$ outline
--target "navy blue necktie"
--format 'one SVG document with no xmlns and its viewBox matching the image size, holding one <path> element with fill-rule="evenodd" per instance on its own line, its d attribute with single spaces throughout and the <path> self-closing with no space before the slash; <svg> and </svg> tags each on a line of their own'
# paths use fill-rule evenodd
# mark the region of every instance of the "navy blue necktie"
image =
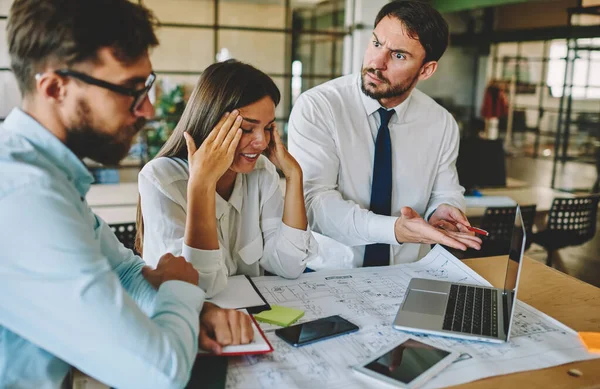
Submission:
<svg viewBox="0 0 600 389">
<path fill-rule="evenodd" d="M 388 125 L 390 119 L 395 111 L 393 110 L 388 111 L 383 108 L 378 109 L 381 120 L 381 124 L 379 128 L 375 144 L 375 151 L 370 206 L 370 210 L 377 214 L 390 216 L 391 212 L 392 186 L 392 159 L 391 140 Z M 386 266 L 390 264 L 390 244 L 372 244 L 366 246 L 364 258 L 363 267 L 376 266 Z"/>
</svg>

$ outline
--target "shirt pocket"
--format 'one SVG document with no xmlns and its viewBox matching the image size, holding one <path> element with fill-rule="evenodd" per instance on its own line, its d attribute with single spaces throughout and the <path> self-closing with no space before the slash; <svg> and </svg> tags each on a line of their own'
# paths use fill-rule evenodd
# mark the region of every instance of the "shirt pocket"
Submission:
<svg viewBox="0 0 600 389">
<path fill-rule="evenodd" d="M 261 234 L 253 240 L 238 251 L 238 254 L 242 260 L 245 264 L 250 265 L 258 261 L 262 258 L 263 254 L 263 240 Z"/>
</svg>

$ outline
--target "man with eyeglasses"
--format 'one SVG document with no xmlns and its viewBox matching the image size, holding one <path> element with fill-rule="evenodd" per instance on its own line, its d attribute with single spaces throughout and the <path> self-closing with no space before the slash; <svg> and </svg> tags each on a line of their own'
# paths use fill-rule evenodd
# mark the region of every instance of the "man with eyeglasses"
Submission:
<svg viewBox="0 0 600 389">
<path fill-rule="evenodd" d="M 223 310 L 204 301 L 204 293 L 198 286 L 198 272 L 183 258 L 165 254 L 155 270 L 144 266 L 144 261 L 120 244 L 106 223 L 92 213 L 84 198 L 93 179 L 81 159 L 87 157 L 104 164 L 115 164 L 127 154 L 133 138 L 155 111 L 146 96 L 155 79 L 147 51 L 158 44 L 153 28 L 155 21 L 151 12 L 142 6 L 126 0 L 15 0 L 9 13 L 7 34 L 11 66 L 23 96 L 22 107 L 11 112 L 0 129 L 0 248 L 0 388 L 58 388 L 66 385 L 69 368 L 73 366 L 107 384 L 118 388 L 178 388 L 187 384 L 199 345 L 218 353 L 222 345 L 251 342 L 253 332 L 248 316 L 233 310 Z"/>
</svg>

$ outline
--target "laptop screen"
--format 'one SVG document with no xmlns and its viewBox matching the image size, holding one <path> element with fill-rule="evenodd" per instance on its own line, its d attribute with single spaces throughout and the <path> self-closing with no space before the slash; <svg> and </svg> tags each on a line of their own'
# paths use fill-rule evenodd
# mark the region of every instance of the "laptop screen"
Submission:
<svg viewBox="0 0 600 389">
<path fill-rule="evenodd" d="M 509 254 L 508 255 L 506 277 L 504 287 L 505 308 L 504 317 L 509 319 L 504 321 L 506 333 L 509 334 L 509 325 L 512 320 L 512 315 L 514 311 L 513 307 L 517 292 L 518 280 L 522 262 L 524 249 L 526 241 L 526 235 L 520 208 L 518 205 L 516 210 Z"/>
</svg>

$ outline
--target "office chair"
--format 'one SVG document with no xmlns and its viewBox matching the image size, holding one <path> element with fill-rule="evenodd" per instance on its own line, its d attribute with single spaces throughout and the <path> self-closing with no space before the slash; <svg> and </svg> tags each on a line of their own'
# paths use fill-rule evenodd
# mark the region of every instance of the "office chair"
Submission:
<svg viewBox="0 0 600 389">
<path fill-rule="evenodd" d="M 532 241 L 545 248 L 548 254 L 547 261 L 547 266 L 552 266 L 552 260 L 553 254 L 558 250 L 570 246 L 580 245 L 590 240 L 594 237 L 596 230 L 598 204 L 600 197 L 599 195 L 590 195 L 590 196 L 571 198 L 554 198 L 548 217 L 547 229 L 533 235 Z"/>
<path fill-rule="evenodd" d="M 135 244 L 136 228 L 136 224 L 134 221 L 133 223 L 113 224 L 110 225 L 111 230 L 114 232 L 120 242 L 126 247 L 134 251 L 138 256 L 139 254 L 134 248 Z"/>
</svg>

